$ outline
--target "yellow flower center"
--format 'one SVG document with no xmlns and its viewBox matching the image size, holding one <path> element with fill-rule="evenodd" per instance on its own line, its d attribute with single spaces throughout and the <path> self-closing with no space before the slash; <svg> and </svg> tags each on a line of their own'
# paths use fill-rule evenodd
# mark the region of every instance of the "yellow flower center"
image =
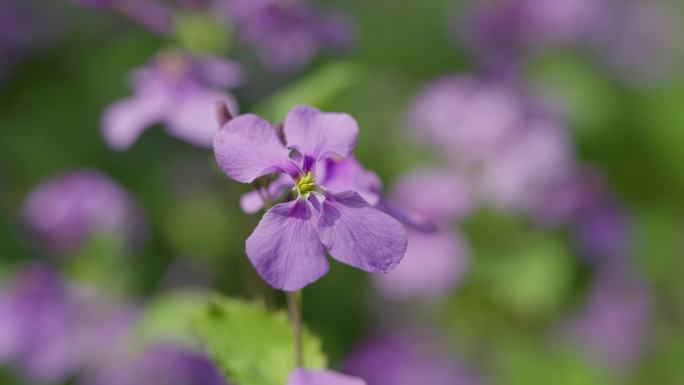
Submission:
<svg viewBox="0 0 684 385">
<path fill-rule="evenodd" d="M 315 177 L 310 170 L 306 175 L 300 177 L 296 184 L 296 187 L 301 194 L 305 194 L 315 190 L 316 186 L 316 181 Z"/>
</svg>

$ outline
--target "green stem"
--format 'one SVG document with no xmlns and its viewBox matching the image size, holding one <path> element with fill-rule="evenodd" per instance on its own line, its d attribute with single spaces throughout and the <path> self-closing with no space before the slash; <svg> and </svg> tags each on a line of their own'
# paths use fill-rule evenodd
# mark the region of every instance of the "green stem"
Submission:
<svg viewBox="0 0 684 385">
<path fill-rule="evenodd" d="M 296 365 L 298 367 L 302 367 L 303 365 L 302 333 L 303 326 L 302 323 L 301 309 L 302 299 L 301 291 L 297 291 L 295 292 L 286 292 L 286 294 L 289 312 L 293 328 Z"/>
</svg>

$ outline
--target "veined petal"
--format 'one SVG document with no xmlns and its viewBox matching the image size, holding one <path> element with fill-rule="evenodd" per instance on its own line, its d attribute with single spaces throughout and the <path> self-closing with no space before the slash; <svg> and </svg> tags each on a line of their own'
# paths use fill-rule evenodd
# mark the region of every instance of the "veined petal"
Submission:
<svg viewBox="0 0 684 385">
<path fill-rule="evenodd" d="M 360 378 L 347 376 L 330 370 L 312 370 L 300 368 L 296 368 L 290 375 L 287 385 L 366 385 L 366 382 Z"/>
<path fill-rule="evenodd" d="M 137 95 L 110 105 L 104 113 L 102 120 L 102 133 L 107 144 L 112 148 L 116 150 L 124 150 L 130 147 L 142 133 L 150 126 L 161 121 L 168 108 L 168 100 L 165 96 L 148 93 L 141 95 Z"/>
<path fill-rule="evenodd" d="M 230 120 L 214 137 L 214 148 L 215 156 L 220 167 L 230 178 L 243 183 L 250 183 L 260 176 L 278 172 L 286 172 L 292 175 L 297 173 L 297 167 L 289 157 L 289 152 L 280 141 L 273 126 L 265 120 L 253 114 L 246 114 Z"/>
<path fill-rule="evenodd" d="M 371 206 L 357 194 L 353 192 L 346 192 L 338 194 L 327 194 L 322 208 L 322 212 L 318 224 L 318 233 L 321 241 L 334 259 L 368 272 L 387 272 L 395 267 L 401 260 L 406 250 L 407 244 L 407 234 L 403 226 L 395 219 Z"/>
<path fill-rule="evenodd" d="M 284 123 L 284 129 L 288 147 L 294 148 L 303 154 L 318 160 L 323 158 L 338 157 L 344 158 L 350 156 L 356 144 L 359 129 L 357 123 L 350 115 L 342 113 L 324 113 L 312 107 L 306 106 L 296 106 L 289 112 Z"/>
<path fill-rule="evenodd" d="M 328 271 L 329 266 L 325 256 L 325 250 L 318 237 L 316 230 L 316 219 L 308 202 L 303 200 L 296 200 L 276 205 L 267 212 L 246 242 L 246 253 L 254 267 L 263 279 L 275 288 L 287 291 L 296 291 L 317 280 Z"/>
<path fill-rule="evenodd" d="M 218 129 L 215 107 L 216 103 L 220 101 L 226 102 L 230 112 L 236 116 L 238 112 L 237 103 L 234 97 L 228 94 L 202 89 L 187 90 L 185 95 L 178 99 L 168 113 L 166 117 L 169 133 L 185 141 L 200 147 L 211 148 L 214 136 Z"/>
</svg>

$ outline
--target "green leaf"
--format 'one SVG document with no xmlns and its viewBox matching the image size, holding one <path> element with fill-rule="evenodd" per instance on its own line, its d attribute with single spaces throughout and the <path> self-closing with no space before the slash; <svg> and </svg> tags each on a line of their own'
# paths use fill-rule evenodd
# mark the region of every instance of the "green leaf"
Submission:
<svg viewBox="0 0 684 385">
<path fill-rule="evenodd" d="M 323 68 L 300 80 L 266 99 L 254 108 L 255 113 L 262 116 L 271 121 L 282 120 L 293 106 L 303 104 L 313 105 L 319 108 L 325 108 L 327 103 L 344 90 L 353 86 L 359 77 L 359 69 L 351 63 L 336 63 Z"/>
<path fill-rule="evenodd" d="M 194 348 L 198 347 L 198 342 L 192 328 L 192 322 L 194 318 L 205 310 L 211 297 L 211 293 L 200 289 L 184 289 L 167 293 L 157 298 L 150 303 L 137 326 L 136 333 L 136 340 L 142 346 L 157 341 L 172 342 Z"/>
<path fill-rule="evenodd" d="M 215 362 L 223 371 L 228 380 L 241 385 L 284 385 L 290 373 L 295 367 L 295 356 L 293 330 L 287 316 L 284 311 L 269 311 L 262 304 L 226 298 L 218 296 L 213 298 L 201 314 L 196 317 L 193 324 L 196 333 Z M 325 368 L 328 361 L 322 351 L 320 340 L 311 334 L 308 330 L 303 330 L 303 348 L 304 366 L 310 368 Z"/>
<path fill-rule="evenodd" d="M 175 36 L 180 46 L 192 52 L 203 54 L 225 54 L 230 51 L 232 43 L 233 32 L 229 25 L 207 13 L 193 12 L 180 13 L 176 18 L 175 25 Z"/>
</svg>

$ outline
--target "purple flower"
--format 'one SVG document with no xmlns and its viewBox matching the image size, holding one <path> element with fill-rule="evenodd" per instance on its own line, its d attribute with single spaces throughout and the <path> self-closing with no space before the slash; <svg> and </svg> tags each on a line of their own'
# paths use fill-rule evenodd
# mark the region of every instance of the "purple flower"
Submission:
<svg viewBox="0 0 684 385">
<path fill-rule="evenodd" d="M 419 170 L 406 175 L 395 185 L 391 200 L 405 209 L 436 225 L 437 230 L 433 232 L 420 231 L 408 226 L 408 247 L 401 264 L 388 274 L 374 277 L 376 284 L 381 293 L 390 298 L 402 300 L 429 297 L 437 297 L 450 293 L 463 276 L 467 268 L 468 256 L 467 246 L 464 240 L 451 229 L 452 221 L 469 213 L 473 203 L 467 186 L 452 173 L 444 170 Z"/>
<path fill-rule="evenodd" d="M 419 384 L 442 385 L 474 385 L 482 383 L 473 373 L 458 362 L 434 347 L 426 343 L 426 339 L 411 332 L 405 332 L 375 337 L 366 341 L 351 354 L 345 364 L 345 371 L 351 374 L 362 378 L 370 385 L 414 385 Z"/>
<path fill-rule="evenodd" d="M 231 0 L 226 2 L 228 14 L 237 27 L 238 37 L 245 43 L 253 46 L 259 55 L 263 64 L 272 70 L 289 72 L 298 69 L 308 64 L 321 48 L 341 48 L 350 45 L 352 38 L 351 28 L 344 15 L 337 13 L 325 14 L 310 6 L 293 2 L 278 0 Z"/>
<path fill-rule="evenodd" d="M 437 148 L 449 159 L 457 163 L 466 164 L 482 160 L 495 155 L 499 149 L 515 132 L 522 119 L 524 112 L 518 94 L 504 84 L 498 82 L 483 80 L 468 76 L 449 75 L 436 80 L 427 85 L 414 100 L 409 110 L 409 121 L 415 137 L 419 140 Z"/>
<path fill-rule="evenodd" d="M 579 348 L 591 358 L 617 370 L 627 370 L 639 359 L 649 326 L 652 303 L 651 297 L 646 287 L 630 273 L 625 272 L 625 266 L 614 266 L 613 268 L 600 271 L 587 303 L 576 315 L 563 325 L 556 332 L 570 344 Z"/>
<path fill-rule="evenodd" d="M 178 138 L 200 147 L 210 147 L 215 130 L 215 106 L 218 101 L 226 101 L 234 114 L 237 110 L 237 102 L 233 96 L 220 89 L 235 87 L 243 80 L 241 70 L 237 63 L 210 56 L 194 56 L 176 51 L 165 51 L 155 57 L 152 63 L 136 71 L 133 80 L 134 96 L 115 103 L 106 110 L 103 117 L 103 134 L 108 145 L 114 149 L 121 150 L 128 148 L 148 127 L 158 123 L 164 123 L 169 133 Z"/>
<path fill-rule="evenodd" d="M 44 382 L 60 382 L 80 370 L 87 365 L 96 364 L 113 352 L 125 335 L 132 318 L 130 309 L 113 306 L 102 298 L 76 289 L 70 286 L 52 271 L 44 267 L 32 266 L 19 271 L 13 278 L 8 287 L 3 288 L 0 298 L 0 363 L 15 363 L 27 377 Z"/>
<path fill-rule="evenodd" d="M 481 203 L 507 210 L 533 214 L 537 206 L 557 184 L 573 172 L 575 165 L 567 133 L 554 116 L 532 99 L 506 82 L 462 76 L 447 76 L 428 85 L 416 98 L 409 111 L 410 126 L 416 137 L 437 149 L 448 162 L 454 173 L 461 176 L 472 186 L 475 199 Z"/>
<path fill-rule="evenodd" d="M 551 2 L 544 0 L 504 0 L 493 2 L 477 2 L 465 13 L 466 17 L 458 19 L 458 34 L 462 35 L 477 57 L 486 65 L 494 69 L 505 68 L 516 64 L 526 54 L 544 47 L 583 43 L 603 21 L 609 0 L 559 0 Z"/>
<path fill-rule="evenodd" d="M 120 238 L 122 243 L 134 241 L 142 227 L 138 208 L 131 197 L 122 187 L 105 175 L 97 171 L 84 169 L 56 176 L 43 182 L 31 192 L 24 203 L 23 218 L 26 225 L 51 250 L 58 253 L 65 253 L 79 247 L 93 234 L 102 233 Z"/>
<path fill-rule="evenodd" d="M 297 368 L 290 375 L 287 385 L 367 385 L 362 379 L 347 376 L 328 370 L 309 370 L 301 368 Z"/>
<path fill-rule="evenodd" d="M 147 349 L 141 356 L 124 360 L 105 369 L 90 374 L 82 383 L 86 385 L 136 385 L 147 384 L 170 385 L 227 385 L 214 365 L 203 354 L 180 347 L 169 345 L 156 345 Z"/>
<path fill-rule="evenodd" d="M 358 125 L 350 115 L 339 113 L 323 113 L 311 107 L 299 106 L 291 110 L 284 123 L 285 145 L 281 141 L 274 126 L 256 115 L 248 114 L 230 120 L 214 137 L 214 150 L 218 164 L 230 178 L 243 183 L 250 183 L 265 175 L 282 174 L 290 178 L 293 186 L 286 202 L 277 204 L 268 210 L 246 243 L 246 253 L 259 274 L 273 287 L 288 291 L 297 290 L 315 281 L 330 269 L 325 256 L 326 250 L 334 259 L 368 272 L 387 272 L 399 263 L 406 249 L 406 231 L 398 221 L 373 207 L 356 190 L 330 191 L 326 174 L 329 159 L 349 158 L 357 141 Z"/>
<path fill-rule="evenodd" d="M 667 77 L 681 64 L 683 51 L 681 46 L 673 36 L 681 36 L 683 31 L 676 11 L 671 10 L 666 2 L 658 1 L 641 2 L 637 1 L 615 1 L 610 12 L 606 14 L 598 30 L 589 41 L 598 57 L 622 79 L 632 84 L 639 85 L 649 84 Z"/>
</svg>

